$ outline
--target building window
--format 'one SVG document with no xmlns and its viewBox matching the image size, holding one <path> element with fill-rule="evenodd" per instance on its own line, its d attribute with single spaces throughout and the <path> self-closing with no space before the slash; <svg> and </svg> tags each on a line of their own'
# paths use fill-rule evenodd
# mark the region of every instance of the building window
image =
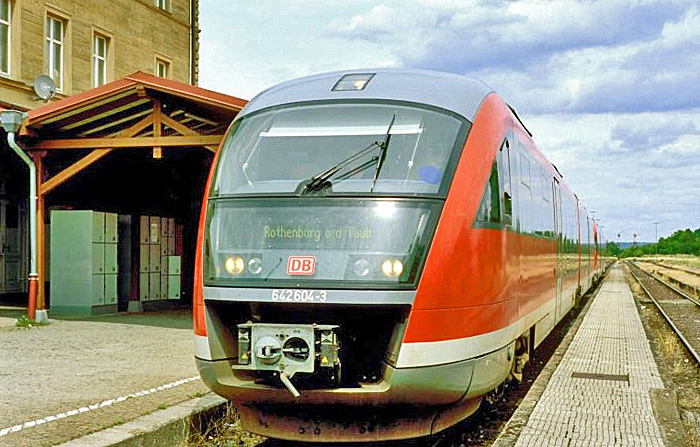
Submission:
<svg viewBox="0 0 700 447">
<path fill-rule="evenodd" d="M 168 62 L 161 59 L 156 59 L 156 67 L 155 72 L 158 77 L 167 78 L 169 74 L 169 66 L 170 64 Z"/>
<path fill-rule="evenodd" d="M 96 34 L 95 34 L 93 38 L 93 87 L 98 87 L 106 83 L 107 64 L 108 40 L 106 37 Z"/>
<path fill-rule="evenodd" d="M 65 23 L 61 20 L 57 18 L 49 16 L 46 22 L 46 69 L 49 76 L 53 79 L 56 84 L 57 90 L 62 90 L 63 84 L 64 34 Z"/>
<path fill-rule="evenodd" d="M 170 11 L 170 0 L 155 0 L 155 3 L 158 8 L 166 11 Z"/>
<path fill-rule="evenodd" d="M 11 35 L 10 33 L 11 29 L 11 6 L 9 0 L 0 0 L 0 75 L 10 76 L 10 57 Z"/>
</svg>

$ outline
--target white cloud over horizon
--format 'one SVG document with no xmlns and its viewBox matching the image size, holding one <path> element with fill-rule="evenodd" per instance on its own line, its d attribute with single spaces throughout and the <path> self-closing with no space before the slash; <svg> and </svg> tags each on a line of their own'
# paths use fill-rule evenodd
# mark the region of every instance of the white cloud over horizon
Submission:
<svg viewBox="0 0 700 447">
<path fill-rule="evenodd" d="M 659 221 L 659 236 L 666 236 L 678 229 L 700 227 L 700 212 L 695 202 L 700 195 L 700 10 L 696 0 L 616 0 L 594 1 L 570 0 L 432 0 L 342 1 L 278 0 L 261 4 L 247 1 L 235 2 L 201 0 L 200 86 L 247 98 L 279 82 L 317 72 L 362 67 L 406 67 L 446 71 L 480 79 L 499 92 L 520 114 L 544 154 L 563 171 L 565 178 L 589 209 L 596 210 L 609 239 L 630 240 L 634 232 L 641 240 L 654 240 L 654 221 Z"/>
</svg>

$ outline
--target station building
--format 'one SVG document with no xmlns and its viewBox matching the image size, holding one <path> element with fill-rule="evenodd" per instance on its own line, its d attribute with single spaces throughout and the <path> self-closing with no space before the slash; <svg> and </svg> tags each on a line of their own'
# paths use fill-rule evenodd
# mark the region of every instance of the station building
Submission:
<svg viewBox="0 0 700 447">
<path fill-rule="evenodd" d="M 0 109 L 27 112 L 16 140 L 37 166 L 38 266 L 39 275 L 37 309 L 55 308 L 62 313 L 81 314 L 145 309 L 167 299 L 167 266 L 169 261 L 177 261 L 180 281 L 177 299 L 189 303 L 197 221 L 206 175 L 224 131 L 246 101 L 197 87 L 198 59 L 198 0 L 56 0 L 52 1 L 0 0 Z M 26 305 L 28 288 L 29 230 L 28 170 L 26 165 L 9 149 L 5 132 L 0 129 L 0 302 Z M 82 252 L 73 238 L 81 238 L 81 215 L 103 230 L 87 238 Z M 39 75 L 49 75 L 55 87 L 43 102 L 35 88 Z M 75 268 L 66 260 L 80 258 Z M 65 290 L 72 290 L 74 297 L 65 299 Z M 60 223 L 52 228 L 52 215 Z M 80 267 L 82 273 L 69 275 Z"/>
</svg>

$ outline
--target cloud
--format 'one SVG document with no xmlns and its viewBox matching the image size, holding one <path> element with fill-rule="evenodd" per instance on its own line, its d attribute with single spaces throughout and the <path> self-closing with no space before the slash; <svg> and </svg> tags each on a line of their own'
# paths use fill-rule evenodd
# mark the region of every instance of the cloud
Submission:
<svg viewBox="0 0 700 447">
<path fill-rule="evenodd" d="M 480 78 L 508 96 L 511 102 L 525 104 L 538 114 L 559 111 L 594 113 L 685 109 L 697 107 L 700 89 L 696 74 L 700 71 L 700 15 L 694 1 L 648 0 L 644 1 L 612 0 L 601 1 L 559 0 L 555 2 L 537 0 L 501 1 L 447 1 L 407 0 L 402 2 L 385 2 L 354 16 L 334 19 L 327 27 L 329 35 L 387 46 L 403 66 L 451 72 Z"/>
<path fill-rule="evenodd" d="M 687 135 L 700 135 L 697 125 L 689 120 L 679 120 L 675 117 L 658 117 L 657 119 L 642 125 L 636 122 L 622 122 L 613 128 L 611 132 L 611 140 L 615 142 L 619 142 L 622 147 L 638 152 L 646 152 L 656 148 L 671 146 L 678 144 L 681 137 Z"/>
<path fill-rule="evenodd" d="M 700 215 L 697 211 L 697 199 L 700 195 L 700 182 L 697 174 L 700 164 L 700 108 L 692 111 L 624 114 L 583 114 L 575 113 L 523 116 L 524 120 L 533 132 L 535 140 L 546 157 L 557 165 L 564 176 L 564 181 L 574 190 L 589 209 L 596 210 L 607 230 L 608 237 L 616 236 L 617 232 L 622 231 L 621 241 L 630 240 L 632 232 L 639 234 L 640 240 L 651 241 L 654 237 L 653 221 L 659 221 L 659 236 L 665 236 L 680 228 L 700 228 Z"/>
<path fill-rule="evenodd" d="M 597 210 L 609 237 L 623 231 L 622 240 L 630 240 L 632 232 L 640 234 L 639 240 L 654 240 L 654 221 L 659 221 L 659 236 L 666 236 L 679 228 L 700 227 L 700 214 L 696 211 L 700 188 L 697 174 L 700 164 L 700 6 L 696 0 L 553 0 L 365 0 L 347 1 L 279 0 L 264 8 L 254 2 L 228 2 L 201 0 L 202 46 L 200 57 L 202 86 L 247 98 L 277 82 L 321 71 L 378 66 L 397 66 L 435 69 L 474 77 L 489 84 L 517 109 L 544 154 L 560 168 L 565 180 L 589 209 Z"/>
</svg>

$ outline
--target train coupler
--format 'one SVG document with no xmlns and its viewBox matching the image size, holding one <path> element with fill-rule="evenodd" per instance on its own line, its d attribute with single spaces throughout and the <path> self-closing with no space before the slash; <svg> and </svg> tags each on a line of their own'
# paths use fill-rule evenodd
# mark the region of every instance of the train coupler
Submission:
<svg viewBox="0 0 700 447">
<path fill-rule="evenodd" d="M 232 368 L 244 370 L 277 372 L 281 383 L 296 397 L 300 397 L 291 380 L 296 373 L 305 373 L 313 375 L 326 373 L 330 370 L 339 371 L 340 362 L 339 353 L 339 325 L 320 325 L 314 324 L 306 325 L 259 323 L 238 324 L 238 363 Z"/>
</svg>

